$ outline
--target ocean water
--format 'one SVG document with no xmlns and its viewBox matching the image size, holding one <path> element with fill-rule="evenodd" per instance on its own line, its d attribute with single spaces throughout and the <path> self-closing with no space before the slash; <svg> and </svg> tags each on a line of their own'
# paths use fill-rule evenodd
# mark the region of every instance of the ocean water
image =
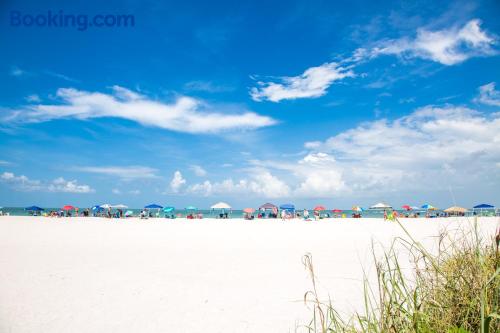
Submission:
<svg viewBox="0 0 500 333">
<path fill-rule="evenodd" d="M 21 207 L 4 207 L 0 209 L 4 214 L 8 214 L 12 216 L 28 216 L 32 214 Z M 383 217 L 383 210 L 366 210 L 361 213 L 362 217 L 367 218 L 379 218 Z M 165 213 L 160 210 L 160 217 L 164 218 L 166 214 L 170 216 L 172 214 L 179 217 L 184 217 L 191 212 L 189 212 L 183 209 L 177 209 L 173 212 Z M 327 213 L 331 217 L 341 217 L 343 213 L 347 217 L 349 217 L 353 214 L 353 210 L 345 210 L 341 213 L 335 213 L 328 211 L 321 212 L 321 216 L 325 216 Z M 197 213 L 202 213 L 205 218 L 213 217 L 214 218 L 219 217 L 220 211 L 204 210 L 198 210 Z M 232 218 L 240 218 L 244 217 L 244 212 L 241 210 L 232 210 L 227 217 Z M 131 208 L 129 209 L 124 209 L 123 212 L 131 210 L 134 216 L 138 216 L 143 209 Z M 59 211 L 61 208 L 44 208 L 47 213 L 51 211 Z M 441 211 L 434 211 L 430 214 L 434 215 L 442 213 Z M 425 216 L 425 211 L 415 211 L 420 213 L 420 216 Z M 158 210 L 154 209 L 151 211 L 155 217 Z M 404 215 L 409 212 L 398 210 L 398 212 Z M 309 210 L 310 217 L 313 218 L 313 211 Z M 85 208 L 80 208 L 80 216 L 81 214 Z M 298 212 L 302 215 L 303 210 L 298 210 Z M 256 211 L 253 216 L 257 216 L 258 212 Z"/>
</svg>

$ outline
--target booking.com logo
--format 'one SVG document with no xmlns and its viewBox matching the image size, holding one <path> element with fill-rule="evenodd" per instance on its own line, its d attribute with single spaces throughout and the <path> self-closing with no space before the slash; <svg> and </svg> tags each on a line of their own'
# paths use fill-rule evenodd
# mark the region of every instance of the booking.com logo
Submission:
<svg viewBox="0 0 500 333">
<path fill-rule="evenodd" d="M 95 15 L 79 14 L 66 14 L 61 10 L 54 12 L 49 10 L 47 13 L 39 14 L 25 14 L 20 11 L 10 11 L 10 25 L 14 27 L 73 27 L 80 31 L 84 31 L 91 27 L 103 28 L 120 27 L 135 27 L 135 16 L 128 14 L 99 14 Z"/>
</svg>

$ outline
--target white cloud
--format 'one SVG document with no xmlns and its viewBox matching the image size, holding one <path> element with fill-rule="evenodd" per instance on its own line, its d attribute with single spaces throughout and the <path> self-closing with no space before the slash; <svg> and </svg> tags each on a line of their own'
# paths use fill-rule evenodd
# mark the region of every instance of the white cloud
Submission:
<svg viewBox="0 0 500 333">
<path fill-rule="evenodd" d="M 306 148 L 321 152 L 327 152 L 336 158 L 335 168 L 341 173 L 346 188 L 365 191 L 375 190 L 386 191 L 402 188 L 410 189 L 419 188 L 419 189 L 452 184 L 461 184 L 494 181 L 498 174 L 494 167 L 500 160 L 500 115 L 496 114 L 488 116 L 468 108 L 448 106 L 443 108 L 429 106 L 418 109 L 408 116 L 391 121 L 383 120 L 366 123 L 332 137 L 323 142 L 306 142 Z M 326 182 L 329 177 L 322 177 Z"/>
<path fill-rule="evenodd" d="M 41 181 L 37 180 L 32 180 L 24 175 L 17 176 L 11 172 L 3 172 L 0 176 L 0 180 L 4 183 L 8 184 L 16 190 L 21 191 L 37 191 L 43 188 Z"/>
<path fill-rule="evenodd" d="M 112 191 L 110 191 L 114 194 L 118 195 L 122 193 L 121 190 L 117 189 L 112 189 Z"/>
<path fill-rule="evenodd" d="M 57 178 L 50 182 L 43 182 L 39 180 L 33 180 L 23 175 L 17 176 L 13 173 L 9 172 L 5 172 L 0 175 L 0 181 L 9 185 L 15 190 L 20 191 L 28 191 L 26 192 L 35 191 L 62 192 L 71 193 L 92 193 L 96 191 L 87 185 L 79 185 L 77 181 L 75 180 L 68 181 L 61 177 Z"/>
<path fill-rule="evenodd" d="M 268 100 L 274 102 L 278 102 L 282 100 L 302 98 L 315 98 L 325 95 L 328 88 L 336 81 L 341 80 L 347 77 L 353 77 L 354 73 L 350 69 L 339 66 L 337 63 L 326 63 L 320 66 L 308 68 L 304 73 L 298 76 L 290 77 L 280 77 L 278 83 L 274 82 L 258 82 L 258 87 L 253 87 L 250 92 L 251 97 L 256 101 Z"/>
<path fill-rule="evenodd" d="M 57 90 L 57 97 L 61 100 L 61 104 L 40 104 L 28 105 L 21 109 L 11 111 L 3 120 L 13 122 L 41 122 L 64 118 L 71 118 L 83 120 L 95 118 L 114 117 L 131 120 L 146 126 L 157 127 L 174 131 L 192 133 L 218 133 L 224 131 L 239 129 L 254 129 L 272 125 L 277 122 L 269 117 L 246 111 L 230 114 L 213 111 L 214 107 L 190 97 L 180 97 L 174 102 L 170 104 L 151 99 L 145 96 L 122 87 L 114 86 L 112 94 L 83 91 L 71 88 L 62 88 Z"/>
<path fill-rule="evenodd" d="M 145 179 L 157 178 L 156 172 L 159 170 L 152 168 L 144 166 L 104 166 L 100 167 L 92 166 L 86 166 L 82 167 L 76 167 L 72 169 L 83 172 L 101 174 L 119 178 L 124 180 Z"/>
<path fill-rule="evenodd" d="M 54 192 L 77 193 L 92 193 L 96 191 L 87 185 L 79 185 L 77 181 L 75 180 L 68 181 L 61 177 L 60 177 L 52 181 L 48 186 L 48 192 Z"/>
<path fill-rule="evenodd" d="M 170 183 L 170 187 L 173 193 L 178 193 L 181 188 L 186 182 L 186 181 L 183 177 L 180 171 L 176 171 L 175 170 L 174 175 Z"/>
<path fill-rule="evenodd" d="M 0 160 L 0 165 L 6 166 L 7 165 L 11 165 L 12 163 L 8 161 L 2 160 Z"/>
<path fill-rule="evenodd" d="M 500 106 L 500 91 L 496 90 L 495 88 L 495 84 L 496 83 L 492 82 L 491 83 L 481 86 L 478 88 L 479 92 L 479 96 L 478 96 L 473 100 L 476 102 L 488 105 L 496 106 Z"/>
<path fill-rule="evenodd" d="M 128 193 L 133 195 L 137 195 L 141 194 L 141 191 L 137 189 L 133 190 L 128 191 Z"/>
<path fill-rule="evenodd" d="M 496 42 L 496 38 L 481 30 L 481 20 L 475 19 L 468 22 L 462 27 L 455 26 L 447 29 L 432 31 L 422 28 L 418 29 L 416 37 L 413 39 L 405 37 L 400 39 L 379 42 L 377 46 L 369 51 L 365 49 L 357 50 L 357 55 L 361 58 L 368 58 L 375 57 L 382 54 L 395 55 L 412 58 L 416 57 L 433 61 L 438 62 L 444 65 L 454 65 L 463 62 L 472 57 L 483 56 L 490 56 L 498 53 L 492 48 Z"/>
<path fill-rule="evenodd" d="M 207 180 L 202 183 L 194 184 L 188 187 L 187 192 L 204 196 L 238 194 L 261 196 L 267 198 L 278 198 L 290 196 L 290 190 L 288 185 L 273 175 L 267 170 L 260 168 L 250 170 L 249 178 L 242 179 L 234 182 L 233 179 L 226 179 L 220 182 L 211 182 Z"/>
<path fill-rule="evenodd" d="M 195 175 L 199 177 L 203 177 L 207 175 L 207 171 L 202 167 L 198 165 L 191 165 L 190 168 L 195 174 Z"/>
</svg>

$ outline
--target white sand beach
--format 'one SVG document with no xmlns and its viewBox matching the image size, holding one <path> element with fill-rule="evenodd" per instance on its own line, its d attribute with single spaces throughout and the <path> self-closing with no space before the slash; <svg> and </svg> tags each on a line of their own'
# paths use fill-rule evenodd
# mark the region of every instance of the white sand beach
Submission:
<svg viewBox="0 0 500 333">
<path fill-rule="evenodd" d="M 404 233 L 397 224 L 379 219 L 334 219 L 315 222 L 268 220 L 253 221 L 235 220 L 190 220 L 140 219 L 114 220 L 94 218 L 0 217 L 0 332 L 302 332 L 300 326 L 310 320 L 310 313 L 302 301 L 303 295 L 312 286 L 301 261 L 302 257 L 307 252 L 312 254 L 321 291 L 345 311 L 361 308 L 363 268 L 372 270 L 371 242 L 389 245 L 391 239 Z M 472 220 L 464 218 L 440 219 L 403 219 L 402 222 L 415 237 L 427 244 L 435 243 L 438 232 L 445 227 L 451 230 L 472 224 Z M 479 218 L 479 226 L 486 235 L 493 235 L 498 225 L 498 218 Z"/>
</svg>

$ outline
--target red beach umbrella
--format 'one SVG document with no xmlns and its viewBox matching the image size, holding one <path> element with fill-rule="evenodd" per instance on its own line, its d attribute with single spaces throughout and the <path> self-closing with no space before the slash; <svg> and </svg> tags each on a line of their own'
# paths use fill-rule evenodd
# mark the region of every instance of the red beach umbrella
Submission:
<svg viewBox="0 0 500 333">
<path fill-rule="evenodd" d="M 325 211 L 326 209 L 324 206 L 320 205 L 319 205 L 315 207 L 314 210 L 315 211 Z"/>
<path fill-rule="evenodd" d="M 75 207 L 70 205 L 66 205 L 61 209 L 66 210 L 74 210 L 75 208 Z"/>
<path fill-rule="evenodd" d="M 252 213 L 256 210 L 252 208 L 246 208 L 242 210 L 244 211 L 242 212 L 247 213 Z"/>
<path fill-rule="evenodd" d="M 332 212 L 336 213 L 340 213 L 343 211 L 339 209 L 333 209 Z"/>
<path fill-rule="evenodd" d="M 412 209 L 411 206 L 407 205 L 403 205 L 402 208 L 408 211 Z"/>
</svg>

